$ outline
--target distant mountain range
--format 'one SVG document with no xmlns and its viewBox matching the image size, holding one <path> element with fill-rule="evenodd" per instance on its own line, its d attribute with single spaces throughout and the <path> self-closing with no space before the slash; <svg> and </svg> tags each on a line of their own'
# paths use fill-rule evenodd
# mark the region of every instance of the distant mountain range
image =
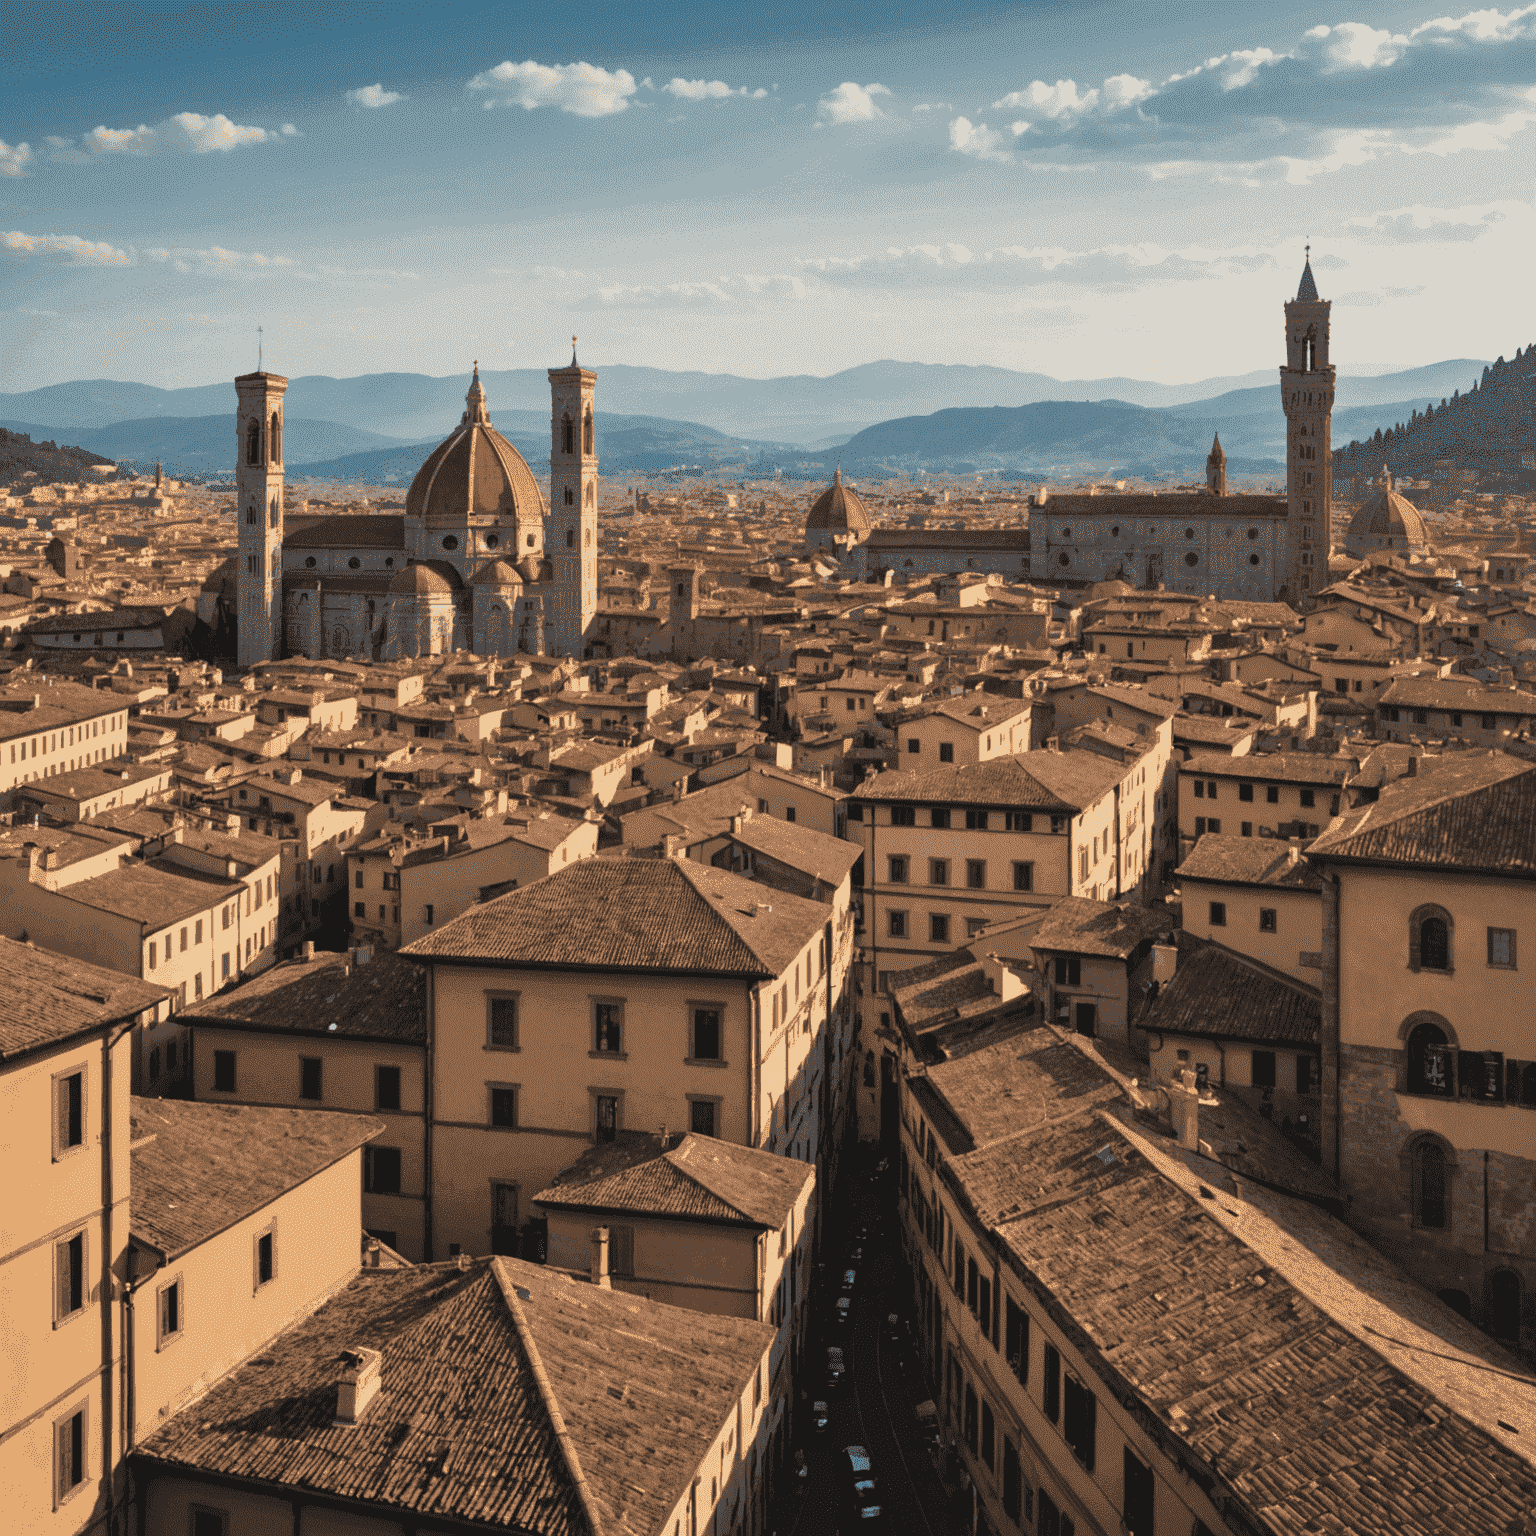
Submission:
<svg viewBox="0 0 1536 1536">
<path fill-rule="evenodd" d="M 756 379 L 618 365 L 600 368 L 599 452 L 609 473 L 656 473 L 688 464 L 707 470 L 736 464 L 814 474 L 840 459 L 850 470 L 991 468 L 1042 474 L 1123 467 L 1131 472 L 1199 474 L 1213 432 L 1219 430 L 1232 468 L 1266 475 L 1283 462 L 1284 430 L 1275 369 L 1175 386 L 1129 379 L 1069 380 L 999 368 L 883 361 L 831 375 Z M 377 373 L 347 380 L 307 375 L 292 380 L 286 397 L 288 464 L 308 477 L 406 484 L 420 462 L 459 420 L 467 378 Z M 233 467 L 232 382 L 176 390 L 98 379 L 0 395 L 0 425 L 38 437 L 66 438 L 103 455 L 207 475 Z M 1460 358 L 1396 373 L 1339 377 L 1333 440 L 1363 439 L 1477 379 L 1483 362 Z M 548 382 L 544 370 L 483 371 L 493 420 L 542 475 L 548 452 Z"/>
</svg>

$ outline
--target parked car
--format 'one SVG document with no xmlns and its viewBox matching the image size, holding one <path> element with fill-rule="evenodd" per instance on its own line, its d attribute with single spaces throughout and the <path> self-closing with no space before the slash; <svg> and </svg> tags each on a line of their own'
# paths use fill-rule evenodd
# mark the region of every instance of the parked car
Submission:
<svg viewBox="0 0 1536 1536">
<path fill-rule="evenodd" d="M 844 1447 L 844 1469 L 851 1482 L 860 1478 L 872 1476 L 872 1465 L 868 1450 L 862 1445 L 855 1444 Z"/>
<path fill-rule="evenodd" d="M 849 1489 L 850 1511 L 857 1529 L 867 1531 L 883 1528 L 883 1514 L 878 1486 L 872 1476 L 854 1480 Z"/>
<path fill-rule="evenodd" d="M 828 1388 L 835 1390 L 846 1380 L 846 1369 L 842 1347 L 829 1346 L 827 1350 L 827 1366 Z"/>
<path fill-rule="evenodd" d="M 825 1400 L 817 1400 L 813 1403 L 812 1414 L 813 1426 L 816 1433 L 821 1434 L 826 1433 L 829 1427 L 829 1403 Z"/>
<path fill-rule="evenodd" d="M 849 1318 L 851 1310 L 851 1299 L 847 1296 L 842 1296 L 837 1301 L 834 1308 L 835 1320 L 840 1325 L 846 1324 Z"/>
<path fill-rule="evenodd" d="M 841 1288 L 843 1292 L 850 1292 L 854 1289 L 856 1282 L 857 1270 L 850 1268 L 843 1272 Z"/>
</svg>

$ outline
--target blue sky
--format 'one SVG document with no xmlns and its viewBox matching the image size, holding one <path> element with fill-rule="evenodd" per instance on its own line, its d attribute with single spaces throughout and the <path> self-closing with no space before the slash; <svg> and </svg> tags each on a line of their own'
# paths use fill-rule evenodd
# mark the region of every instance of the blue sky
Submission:
<svg viewBox="0 0 1536 1536">
<path fill-rule="evenodd" d="M 254 365 L 255 327 L 265 326 L 268 365 L 287 373 L 458 372 L 475 356 L 492 368 L 557 364 L 573 330 L 586 360 L 762 375 L 827 372 L 877 358 L 987 363 L 1069 377 L 1134 376 L 1175 382 L 1272 366 L 1279 358 L 1280 315 L 1310 238 L 1321 291 L 1334 300 L 1334 358 L 1378 370 L 1457 356 L 1496 356 L 1532 339 L 1529 271 L 1536 232 L 1536 5 L 1475 11 L 1333 0 L 1254 7 L 1082 0 L 1022 4 L 782 3 L 771 7 L 545 6 L 444 4 L 82 5 L 61 38 L 57 6 L 10 0 L 0 81 L 0 389 L 103 376 L 172 386 L 215 381 Z"/>
</svg>

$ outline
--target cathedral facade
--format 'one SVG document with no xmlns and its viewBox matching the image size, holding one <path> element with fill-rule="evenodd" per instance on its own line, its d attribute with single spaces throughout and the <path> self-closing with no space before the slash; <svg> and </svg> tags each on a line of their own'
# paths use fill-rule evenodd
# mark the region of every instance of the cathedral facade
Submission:
<svg viewBox="0 0 1536 1536">
<path fill-rule="evenodd" d="M 237 377 L 239 455 L 236 480 L 239 545 L 234 572 L 238 664 L 243 667 L 282 656 L 389 659 L 466 650 L 490 656 L 528 652 L 582 656 L 597 606 L 597 471 L 594 408 L 596 374 L 579 366 L 574 353 L 569 367 L 551 370 L 550 502 L 547 508 L 535 475 L 516 448 L 493 427 L 476 365 L 460 424 L 429 456 L 410 485 L 403 515 L 313 517 L 285 529 L 282 455 L 284 378 L 263 372 Z"/>
</svg>

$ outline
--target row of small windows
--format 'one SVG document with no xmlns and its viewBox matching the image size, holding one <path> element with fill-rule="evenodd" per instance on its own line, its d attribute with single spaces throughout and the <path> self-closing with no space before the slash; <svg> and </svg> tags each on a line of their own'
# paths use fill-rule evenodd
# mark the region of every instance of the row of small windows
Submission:
<svg viewBox="0 0 1536 1536">
<path fill-rule="evenodd" d="M 987 871 L 988 860 L 969 859 L 965 861 L 965 887 L 969 889 L 988 889 Z M 928 885 L 948 888 L 951 884 L 951 860 L 946 858 L 929 858 L 928 863 Z M 911 862 L 908 855 L 894 855 L 887 858 L 888 882 L 894 884 L 910 884 Z M 1012 874 L 1011 889 L 1025 892 L 1033 890 L 1033 863 L 1028 861 L 1011 861 Z"/>
<path fill-rule="evenodd" d="M 964 813 L 966 830 L 1000 830 L 1008 832 L 1045 833 L 1048 825 L 1050 834 L 1059 835 L 1067 830 L 1069 816 L 1061 813 L 1039 813 L 1009 810 L 967 808 Z M 917 807 L 912 805 L 893 804 L 890 809 L 890 825 L 897 827 L 917 827 Z M 934 806 L 927 809 L 928 825 L 937 829 L 949 829 L 955 825 L 953 808 Z M 865 820 L 865 806 L 854 804 L 848 808 L 848 820 L 860 823 Z M 871 813 L 870 824 L 876 820 Z"/>
<path fill-rule="evenodd" d="M 269 526 L 275 528 L 279 526 L 280 516 L 280 504 L 277 498 L 273 498 L 270 503 L 269 510 Z M 245 521 L 248 526 L 258 526 L 260 521 L 259 512 L 256 504 L 252 503 L 248 507 Z"/>
<path fill-rule="evenodd" d="M 1246 531 L 1247 539 L 1258 540 L 1261 531 L 1256 527 L 1249 527 Z M 1197 535 L 1194 527 L 1186 527 L 1183 532 L 1183 538 L 1192 539 Z M 1072 535 L 1070 526 L 1059 529 L 1059 536 L 1064 539 L 1070 539 Z M 1158 530 L 1156 526 L 1151 526 L 1146 531 L 1144 536 L 1150 538 L 1158 538 Z M 1110 528 L 1110 537 L 1119 537 L 1121 532 L 1118 524 Z M 1228 525 L 1224 531 L 1226 537 L 1232 537 L 1235 532 L 1234 526 Z"/>
<path fill-rule="evenodd" d="M 575 453 L 575 423 L 568 413 L 562 417 L 561 430 L 562 451 L 567 455 Z M 584 416 L 582 433 L 584 453 L 589 455 L 594 452 L 594 424 L 592 411 L 589 407 Z"/>
<path fill-rule="evenodd" d="M 256 466 L 264 462 L 262 432 L 263 423 L 259 416 L 249 420 L 246 432 L 245 461 L 247 465 Z M 282 463 L 282 428 L 281 413 L 275 410 L 271 413 L 266 445 L 271 463 Z"/>
</svg>

